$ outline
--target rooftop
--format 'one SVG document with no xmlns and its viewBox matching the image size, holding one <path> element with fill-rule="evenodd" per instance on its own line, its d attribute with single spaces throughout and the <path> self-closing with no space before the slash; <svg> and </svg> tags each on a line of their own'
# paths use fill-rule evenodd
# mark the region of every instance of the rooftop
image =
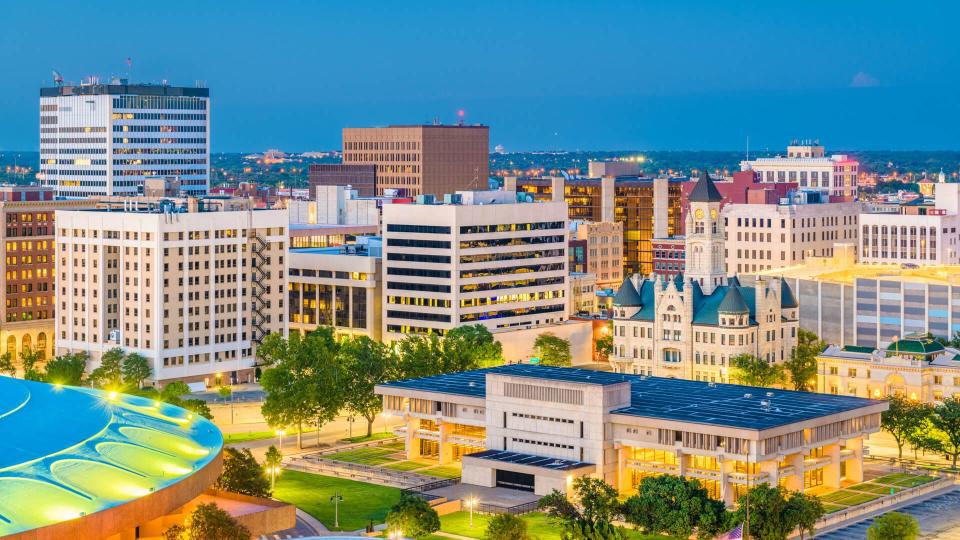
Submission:
<svg viewBox="0 0 960 540">
<path fill-rule="evenodd" d="M 896 281 L 905 281 L 946 285 L 960 285 L 960 265 L 934 265 L 915 268 L 904 268 L 897 264 L 839 264 L 828 258 L 817 261 L 809 259 L 806 264 L 758 272 L 758 275 L 775 276 L 793 279 L 815 279 L 820 281 L 851 285 L 857 279 L 870 279 Z"/>
<path fill-rule="evenodd" d="M 154 96 L 197 97 L 209 97 L 209 88 L 185 87 L 143 83 L 139 84 L 93 84 L 69 85 L 40 88 L 40 97 L 51 97 L 81 95 L 131 95 Z"/>
<path fill-rule="evenodd" d="M 627 382 L 631 385 L 631 405 L 610 412 L 615 414 L 757 430 L 767 429 L 875 405 L 883 402 L 856 397 L 753 387 L 597 371 L 584 369 L 514 364 L 472 371 L 385 383 L 383 387 L 408 389 L 471 397 L 486 397 L 485 381 L 488 373 L 602 386 Z"/>
</svg>

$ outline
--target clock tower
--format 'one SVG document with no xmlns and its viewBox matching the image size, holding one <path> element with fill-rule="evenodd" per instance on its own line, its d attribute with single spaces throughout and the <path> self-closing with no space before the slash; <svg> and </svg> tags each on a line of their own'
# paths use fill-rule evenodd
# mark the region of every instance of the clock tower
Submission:
<svg viewBox="0 0 960 540">
<path fill-rule="evenodd" d="M 689 208 L 686 217 L 685 265 L 687 277 L 698 283 L 705 295 L 711 294 L 716 287 L 726 284 L 724 225 L 720 213 L 722 197 L 705 169 L 688 197 Z"/>
</svg>

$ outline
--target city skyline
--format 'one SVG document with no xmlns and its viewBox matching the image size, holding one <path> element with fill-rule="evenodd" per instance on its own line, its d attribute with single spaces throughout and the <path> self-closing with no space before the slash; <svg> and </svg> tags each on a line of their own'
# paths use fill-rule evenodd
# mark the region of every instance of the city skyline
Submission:
<svg viewBox="0 0 960 540">
<path fill-rule="evenodd" d="M 958 93 L 960 79 L 951 68 L 959 55 L 949 38 L 949 21 L 956 19 L 957 6 L 921 4 L 906 12 L 868 9 L 866 3 L 846 3 L 842 9 L 824 3 L 799 12 L 789 6 L 720 6 L 704 3 L 695 8 L 613 2 L 587 9 L 573 3 L 521 3 L 506 11 L 493 4 L 380 10 L 377 6 L 318 6 L 303 2 L 283 2 L 266 12 L 251 2 L 237 2 L 228 13 L 209 5 L 127 6 L 105 19 L 97 7 L 68 16 L 51 1 L 35 7 L 9 6 L 8 18 L 19 22 L 0 38 L 6 80 L 0 91 L 0 115 L 7 120 L 0 148 L 29 151 L 38 148 L 35 103 L 38 87 L 50 85 L 53 68 L 75 83 L 88 75 L 129 77 L 134 81 L 191 85 L 202 80 L 211 90 L 212 152 L 246 151 L 275 147 L 295 151 L 339 148 L 340 128 L 441 121 L 452 124 L 463 109 L 466 122 L 491 125 L 490 143 L 512 150 L 643 149 L 745 149 L 777 149 L 793 138 L 819 138 L 831 149 L 950 149 L 960 144 Z M 191 39 L 156 41 L 173 29 Z M 48 43 L 30 36 L 58 35 Z M 115 25 L 116 17 L 132 24 Z"/>
</svg>

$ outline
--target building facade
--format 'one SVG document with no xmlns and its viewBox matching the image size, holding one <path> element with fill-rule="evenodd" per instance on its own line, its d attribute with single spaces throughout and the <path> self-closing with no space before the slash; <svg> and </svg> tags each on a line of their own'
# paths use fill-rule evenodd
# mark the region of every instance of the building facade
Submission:
<svg viewBox="0 0 960 540">
<path fill-rule="evenodd" d="M 745 171 L 754 171 L 761 183 L 781 183 L 788 182 L 795 183 L 801 188 L 817 188 L 832 196 L 853 199 L 857 194 L 859 163 L 847 155 L 838 155 L 826 156 L 824 147 L 815 141 L 794 141 L 787 149 L 787 156 L 780 156 L 741 161 L 741 169 Z"/>
<path fill-rule="evenodd" d="M 729 204 L 724 207 L 722 213 L 725 222 L 726 238 L 726 269 L 730 275 L 794 266 L 802 263 L 807 256 L 832 256 L 835 242 L 849 243 L 857 241 L 859 215 L 862 205 L 858 202 L 839 202 L 829 203 L 819 192 L 799 191 L 779 200 L 755 204 Z"/>
<path fill-rule="evenodd" d="M 289 314 L 289 330 L 303 333 L 312 331 L 320 326 L 332 326 L 338 335 L 365 335 L 379 342 L 381 334 L 381 293 L 380 280 L 382 248 L 380 238 L 362 237 L 355 243 L 337 247 L 297 249 L 290 249 L 288 296 Z"/>
<path fill-rule="evenodd" d="M 571 272 L 569 279 L 570 285 L 570 294 L 568 295 L 570 299 L 570 312 L 568 316 L 583 315 L 593 314 L 597 312 L 598 306 L 596 293 L 598 289 L 595 274 L 587 273 Z"/>
<path fill-rule="evenodd" d="M 349 186 L 356 191 L 360 197 L 372 197 L 376 195 L 376 164 L 354 164 L 342 163 L 340 164 L 310 164 L 308 171 L 310 194 L 316 193 L 316 188 L 322 186 Z"/>
<path fill-rule="evenodd" d="M 960 236 L 957 231 L 960 224 L 960 183 L 936 183 L 934 205 L 925 204 L 923 197 L 898 206 L 895 215 L 889 212 L 861 213 L 860 252 L 860 261 L 866 263 L 886 263 L 923 265 L 960 264 Z"/>
<path fill-rule="evenodd" d="M 685 245 L 685 239 L 682 235 L 666 238 L 655 238 L 653 241 L 653 273 L 666 276 L 674 276 L 685 273 L 685 258 L 686 254 Z"/>
<path fill-rule="evenodd" d="M 127 84 L 125 80 L 115 80 L 109 84 L 94 84 L 40 88 L 40 164 L 39 175 L 42 185 L 54 189 L 58 197 L 79 198 L 95 196 L 134 196 L 143 193 L 144 179 L 155 176 L 174 176 L 179 178 L 181 189 L 189 195 L 205 195 L 209 192 L 210 102 L 208 89 L 139 84 Z"/>
<path fill-rule="evenodd" d="M 597 286 L 601 288 L 615 287 L 623 281 L 623 224 L 618 222 L 596 222 L 576 221 L 571 223 L 571 248 L 575 247 L 574 240 L 582 241 L 585 252 L 585 272 L 595 274 Z"/>
<path fill-rule="evenodd" d="M 564 322 L 568 312 L 567 208 L 564 202 L 530 203 L 517 201 L 517 193 L 502 191 L 458 192 L 449 204 L 435 204 L 429 196 L 414 204 L 391 204 L 383 207 L 383 340 L 400 339 L 411 333 L 440 333 L 465 324 L 485 324 L 492 332 Z"/>
<path fill-rule="evenodd" d="M 413 196 L 424 194 L 438 196 L 460 190 L 486 189 L 488 185 L 489 167 L 489 127 L 481 125 L 415 125 L 372 128 L 343 128 L 343 164 L 348 165 L 376 165 L 376 195 L 382 195 L 386 189 L 397 189 L 401 194 Z"/>
<path fill-rule="evenodd" d="M 216 373 L 231 381 L 252 381 L 256 346 L 268 332 L 287 333 L 286 285 L 288 256 L 287 215 L 284 210 L 253 210 L 246 199 L 188 199 L 177 200 L 117 199 L 103 202 L 97 210 L 58 211 L 56 240 L 57 353 L 87 352 L 95 368 L 103 352 L 116 347 L 143 355 L 152 363 L 154 381 L 212 381 Z"/>
<path fill-rule="evenodd" d="M 686 273 L 672 278 L 654 274 L 650 279 L 635 275 L 624 281 L 613 301 L 614 329 L 613 352 L 609 358 L 613 369 L 620 373 L 631 373 L 716 382 L 730 381 L 730 359 L 741 354 L 748 354 L 772 363 L 788 360 L 796 344 L 798 324 L 798 304 L 789 286 L 781 280 L 774 278 L 758 279 L 751 287 L 743 286 L 736 277 L 727 278 L 724 257 L 724 222 L 719 212 L 723 198 L 705 174 L 690 195 L 690 208 L 687 214 Z"/>
<path fill-rule="evenodd" d="M 668 474 L 698 479 L 712 497 L 731 505 L 751 486 L 766 483 L 800 491 L 818 487 L 839 488 L 843 482 L 862 482 L 863 443 L 866 436 L 879 430 L 881 412 L 888 408 L 887 402 L 851 397 L 776 390 L 759 393 L 757 388 L 576 369 L 523 365 L 506 365 L 495 368 L 388 383 L 375 387 L 383 397 L 385 413 L 403 418 L 406 424 L 395 431 L 405 437 L 408 459 L 436 459 L 443 464 L 462 462 L 462 483 L 523 490 L 545 495 L 556 489 L 569 495 L 573 478 L 587 475 L 605 480 L 621 493 L 631 493 L 644 477 Z"/>
</svg>

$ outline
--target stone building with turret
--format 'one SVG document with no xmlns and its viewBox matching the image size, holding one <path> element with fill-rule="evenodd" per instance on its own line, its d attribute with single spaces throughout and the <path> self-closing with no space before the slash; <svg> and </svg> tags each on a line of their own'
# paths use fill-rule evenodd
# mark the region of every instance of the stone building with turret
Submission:
<svg viewBox="0 0 960 540">
<path fill-rule="evenodd" d="M 770 277 L 757 278 L 752 286 L 742 286 L 737 278 L 726 276 L 723 216 L 719 213 L 722 198 L 708 175 L 704 174 L 698 181 L 689 198 L 690 209 L 687 213 L 686 274 L 670 277 L 653 274 L 649 277 L 634 275 L 624 281 L 613 301 L 614 327 L 614 345 L 610 360 L 615 372 L 728 383 L 730 375 L 730 359 L 741 354 L 748 354 L 775 364 L 788 359 L 796 345 L 798 325 L 798 303 L 789 285 L 780 278 Z"/>
</svg>

